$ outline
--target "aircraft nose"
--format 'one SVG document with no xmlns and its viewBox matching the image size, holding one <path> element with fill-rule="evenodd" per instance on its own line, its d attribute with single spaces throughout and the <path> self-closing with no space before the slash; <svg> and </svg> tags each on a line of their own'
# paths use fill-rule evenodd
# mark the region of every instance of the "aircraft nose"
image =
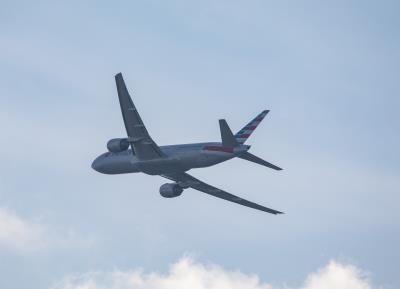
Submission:
<svg viewBox="0 0 400 289">
<path fill-rule="evenodd" d="M 96 158 L 92 163 L 91 167 L 96 171 L 101 173 L 102 171 L 102 167 L 103 167 L 102 163 L 103 163 L 100 156 Z"/>
</svg>

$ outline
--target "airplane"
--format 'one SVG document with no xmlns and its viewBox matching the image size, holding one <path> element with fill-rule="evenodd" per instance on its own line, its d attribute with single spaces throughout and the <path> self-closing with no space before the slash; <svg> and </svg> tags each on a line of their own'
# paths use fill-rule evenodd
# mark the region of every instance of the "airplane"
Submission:
<svg viewBox="0 0 400 289">
<path fill-rule="evenodd" d="M 150 175 L 158 175 L 174 182 L 161 185 L 159 191 L 162 197 L 171 198 L 180 196 L 185 189 L 191 188 L 213 196 L 219 198 L 258 210 L 274 214 L 284 214 L 282 212 L 259 205 L 214 187 L 199 180 L 187 173 L 190 169 L 209 167 L 237 157 L 276 170 L 282 169 L 248 152 L 251 146 L 244 144 L 270 110 L 265 110 L 260 113 L 237 133 L 233 134 L 225 119 L 219 119 L 221 142 L 212 142 L 159 146 L 153 141 L 146 128 L 129 94 L 121 73 L 117 73 L 115 77 L 118 96 L 123 119 L 128 137 L 111 139 L 107 143 L 108 152 L 103 153 L 93 161 L 92 168 L 98 172 L 105 174 L 144 173 Z"/>
</svg>

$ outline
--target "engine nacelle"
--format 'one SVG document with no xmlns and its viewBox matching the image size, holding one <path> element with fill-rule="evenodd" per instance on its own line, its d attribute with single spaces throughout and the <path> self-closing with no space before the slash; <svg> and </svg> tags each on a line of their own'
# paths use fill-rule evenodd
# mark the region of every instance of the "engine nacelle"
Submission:
<svg viewBox="0 0 400 289">
<path fill-rule="evenodd" d="M 177 197 L 181 195 L 183 191 L 183 188 L 177 184 L 171 183 L 166 183 L 161 186 L 159 191 L 160 191 L 161 196 L 165 197 L 166 198 L 170 198 Z"/>
<path fill-rule="evenodd" d="M 107 148 L 110 152 L 114 152 L 115 153 L 124 151 L 128 149 L 129 147 L 129 143 L 127 139 L 125 138 L 115 138 L 117 139 L 112 139 L 107 142 Z"/>
</svg>

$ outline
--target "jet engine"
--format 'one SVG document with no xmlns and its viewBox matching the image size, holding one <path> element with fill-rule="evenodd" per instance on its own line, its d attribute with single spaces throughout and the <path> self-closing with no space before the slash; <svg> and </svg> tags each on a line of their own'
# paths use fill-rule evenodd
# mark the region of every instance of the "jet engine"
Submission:
<svg viewBox="0 0 400 289">
<path fill-rule="evenodd" d="M 128 149 L 129 147 L 129 143 L 127 139 L 125 138 L 115 138 L 117 139 L 112 139 L 107 142 L 107 148 L 110 152 L 114 152 L 115 153 L 124 151 Z"/>
<path fill-rule="evenodd" d="M 183 188 L 177 184 L 173 183 L 166 183 L 161 186 L 159 191 L 160 191 L 161 196 L 165 197 L 166 198 L 170 198 L 177 197 L 181 195 L 183 191 Z"/>
</svg>

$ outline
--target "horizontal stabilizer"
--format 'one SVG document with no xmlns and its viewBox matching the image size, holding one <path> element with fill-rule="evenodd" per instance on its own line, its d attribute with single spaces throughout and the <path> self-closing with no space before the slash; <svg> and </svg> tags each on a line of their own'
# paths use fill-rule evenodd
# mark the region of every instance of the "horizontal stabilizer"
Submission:
<svg viewBox="0 0 400 289">
<path fill-rule="evenodd" d="M 220 119 L 219 122 L 221 135 L 222 143 L 223 147 L 235 147 L 239 145 L 236 139 L 227 123 L 225 119 Z"/>
<path fill-rule="evenodd" d="M 256 163 L 270 168 L 276 170 L 281 170 L 283 169 L 270 163 L 248 152 L 246 152 L 242 154 L 238 156 L 238 157 L 248 161 Z"/>
</svg>

